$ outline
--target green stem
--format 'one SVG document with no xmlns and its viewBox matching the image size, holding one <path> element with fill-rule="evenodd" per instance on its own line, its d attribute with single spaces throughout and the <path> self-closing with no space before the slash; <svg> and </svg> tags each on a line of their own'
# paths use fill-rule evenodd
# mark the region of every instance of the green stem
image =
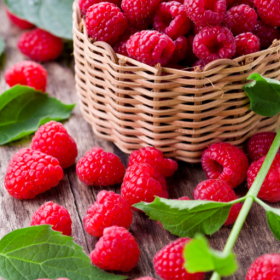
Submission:
<svg viewBox="0 0 280 280">
<path fill-rule="evenodd" d="M 238 217 L 231 232 L 226 244 L 223 252 L 227 254 L 231 252 L 233 248 L 241 230 L 250 210 L 255 198 L 257 196 L 262 185 L 271 166 L 280 146 L 280 128 L 271 147 L 261 168 L 257 176 L 246 197 L 247 197 Z M 211 278 L 211 280 L 219 280 L 220 278 L 219 274 L 215 272 Z"/>
</svg>

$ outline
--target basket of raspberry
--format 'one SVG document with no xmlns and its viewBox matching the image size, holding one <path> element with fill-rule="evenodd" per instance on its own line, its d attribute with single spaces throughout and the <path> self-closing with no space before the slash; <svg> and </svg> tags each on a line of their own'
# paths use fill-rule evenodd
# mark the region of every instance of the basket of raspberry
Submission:
<svg viewBox="0 0 280 280">
<path fill-rule="evenodd" d="M 258 73 L 268 78 L 280 79 L 280 36 L 278 27 L 280 26 L 280 2 L 276 0 L 269 1 L 259 0 L 189 0 L 181 1 L 139 0 L 112 0 L 104 3 L 99 0 L 75 0 L 74 5 L 73 23 L 76 84 L 83 115 L 92 126 L 95 134 L 102 138 L 113 142 L 123 151 L 128 153 L 145 146 L 153 146 L 164 152 L 167 156 L 192 163 L 199 162 L 204 149 L 214 142 L 225 141 L 241 147 L 249 137 L 260 131 L 277 131 L 280 121 L 279 115 L 272 117 L 260 116 L 249 109 L 250 100 L 243 89 L 251 74 Z"/>
</svg>

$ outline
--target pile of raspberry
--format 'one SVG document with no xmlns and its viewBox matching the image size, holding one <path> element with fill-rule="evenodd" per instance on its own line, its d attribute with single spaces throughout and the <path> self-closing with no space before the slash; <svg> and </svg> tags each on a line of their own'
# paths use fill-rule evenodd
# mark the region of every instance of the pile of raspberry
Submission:
<svg viewBox="0 0 280 280">
<path fill-rule="evenodd" d="M 194 66 L 193 69 L 202 68 L 207 64 L 218 59 L 229 59 L 254 53 L 269 47 L 275 39 L 280 39 L 280 33 L 276 27 L 280 27 L 280 2 L 276 0 L 269 1 L 261 0 L 181 0 L 174 1 L 170 0 L 109 0 L 105 2 L 100 0 L 79 0 L 79 6 L 84 17 L 88 34 L 93 40 L 106 42 L 112 46 L 117 53 L 134 59 L 151 66 L 159 65 L 176 68 Z"/>
</svg>

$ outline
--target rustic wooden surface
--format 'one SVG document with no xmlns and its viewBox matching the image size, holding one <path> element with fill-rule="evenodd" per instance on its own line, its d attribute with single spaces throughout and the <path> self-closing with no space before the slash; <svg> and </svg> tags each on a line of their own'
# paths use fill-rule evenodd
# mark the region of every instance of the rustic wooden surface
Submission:
<svg viewBox="0 0 280 280">
<path fill-rule="evenodd" d="M 15 152 L 24 147 L 29 147 L 31 136 L 22 140 L 5 146 L 0 147 L 0 238 L 15 229 L 30 226 L 31 217 L 34 212 L 43 203 L 51 200 L 66 207 L 69 211 L 73 222 L 73 236 L 75 241 L 82 246 L 87 253 L 93 249 L 97 239 L 90 236 L 83 230 L 82 220 L 88 208 L 95 200 L 96 196 L 100 189 L 88 187 L 78 180 L 74 166 L 67 169 L 60 185 L 30 201 L 19 201 L 8 195 L 4 185 L 4 178 L 8 163 Z M 280 252 L 280 243 L 274 238 L 267 225 L 264 212 L 259 206 L 254 205 L 238 239 L 234 250 L 238 257 L 239 269 L 235 275 L 226 279 L 244 279 L 248 268 L 255 258 L 265 253 Z M 134 270 L 126 274 L 132 279 L 142 276 L 151 276 L 160 279 L 154 272 L 152 260 L 154 255 L 165 245 L 177 238 L 162 228 L 154 221 L 149 220 L 144 214 L 134 212 L 134 220 L 131 227 L 131 231 L 140 247 L 141 253 L 139 264 Z M 64 124 L 77 143 L 79 152 L 78 159 L 94 146 L 100 146 L 106 151 L 115 153 L 120 156 L 124 164 L 127 164 L 128 157 L 112 144 L 94 136 L 90 127 L 83 119 L 77 105 L 71 119 Z M 43 64 L 49 72 L 48 93 L 66 103 L 78 103 L 75 87 L 73 67 L 68 67 L 63 61 Z M 200 165 L 192 165 L 180 162 L 179 169 L 173 177 L 168 179 L 168 187 L 171 198 L 177 198 L 186 195 L 192 198 L 192 191 L 198 183 L 206 178 Z M 6 60 L 4 68 L 0 72 L 0 94 L 7 89 L 4 78 L 4 71 L 15 63 L 25 59 L 17 49 L 17 40 L 22 32 L 8 21 L 5 14 L 2 1 L 0 4 L 0 34 L 4 39 L 7 45 L 6 50 Z M 209 239 L 213 248 L 222 250 L 232 227 L 223 228 Z M 247 187 L 243 185 L 236 190 L 239 196 L 246 194 Z M 109 189 L 120 193 L 120 185 Z M 274 204 L 276 208 L 280 204 Z"/>
</svg>

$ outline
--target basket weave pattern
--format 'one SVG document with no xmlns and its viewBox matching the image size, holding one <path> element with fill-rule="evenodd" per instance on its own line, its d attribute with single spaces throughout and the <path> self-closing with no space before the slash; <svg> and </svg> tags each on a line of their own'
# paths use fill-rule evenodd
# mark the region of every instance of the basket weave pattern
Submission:
<svg viewBox="0 0 280 280">
<path fill-rule="evenodd" d="M 185 71 L 162 67 L 158 65 L 152 67 L 116 53 L 106 42 L 94 42 L 88 36 L 76 1 L 74 5 L 73 23 L 76 84 L 83 116 L 92 126 L 95 134 L 104 139 L 114 142 L 122 151 L 129 153 L 136 149 L 149 145 L 153 146 L 161 150 L 168 156 L 191 163 L 199 162 L 203 150 L 212 143 L 220 141 L 226 141 L 241 147 L 249 137 L 259 131 L 276 131 L 280 124 L 280 115 L 270 118 L 260 116 L 249 110 L 249 99 L 242 89 L 248 76 L 253 73 L 257 72 L 269 78 L 280 79 L 280 42 L 275 42 L 270 49 L 232 60 L 226 59 L 215 61 L 205 66 L 203 70 L 191 71 Z"/>
</svg>

